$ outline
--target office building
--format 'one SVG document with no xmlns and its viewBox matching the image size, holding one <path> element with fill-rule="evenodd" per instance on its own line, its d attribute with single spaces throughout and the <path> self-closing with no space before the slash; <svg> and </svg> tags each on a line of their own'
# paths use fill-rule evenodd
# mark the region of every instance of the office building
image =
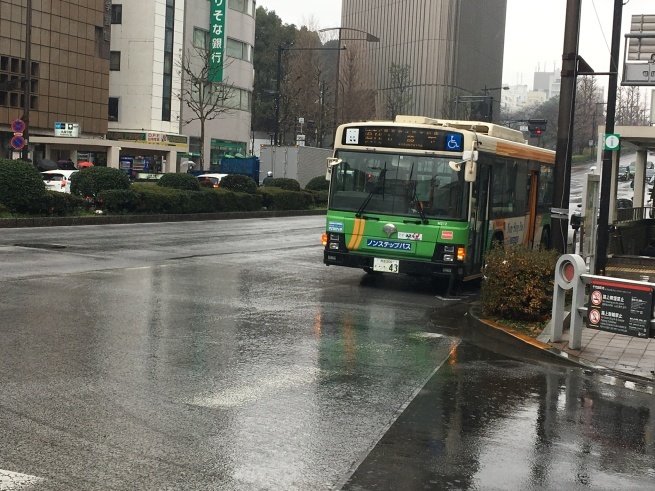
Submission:
<svg viewBox="0 0 655 491">
<path fill-rule="evenodd" d="M 461 0 L 412 0 L 400 2 L 389 0 L 343 0 L 342 17 L 342 44 L 366 51 L 368 61 L 365 68 L 371 86 L 376 92 L 376 112 L 378 118 L 390 116 L 390 103 L 404 85 L 409 95 L 398 111 L 431 117 L 464 117 L 456 114 L 457 96 L 473 98 L 462 101 L 475 102 L 474 97 L 489 95 L 494 98 L 494 115 L 499 113 L 500 91 L 502 76 L 506 7 L 506 0 L 465 1 Z M 350 40 L 363 37 L 362 32 L 379 37 L 379 43 L 368 43 Z M 399 82 L 398 68 L 405 68 L 404 79 Z"/>
</svg>

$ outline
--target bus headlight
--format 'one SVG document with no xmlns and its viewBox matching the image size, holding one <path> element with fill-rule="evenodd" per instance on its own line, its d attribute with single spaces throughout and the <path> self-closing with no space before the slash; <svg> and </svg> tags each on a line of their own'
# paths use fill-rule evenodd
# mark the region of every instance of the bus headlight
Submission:
<svg viewBox="0 0 655 491">
<path fill-rule="evenodd" d="M 453 262 L 454 260 L 454 256 L 451 254 L 446 254 L 443 256 L 443 260 L 449 262 Z"/>
</svg>

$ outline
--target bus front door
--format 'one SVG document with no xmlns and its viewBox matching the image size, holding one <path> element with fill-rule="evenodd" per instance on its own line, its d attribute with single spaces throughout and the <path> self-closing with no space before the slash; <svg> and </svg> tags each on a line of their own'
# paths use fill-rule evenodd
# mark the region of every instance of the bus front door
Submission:
<svg viewBox="0 0 655 491">
<path fill-rule="evenodd" d="M 526 233 L 524 241 L 525 246 L 531 249 L 534 247 L 534 242 L 536 230 L 536 210 L 538 185 L 537 187 L 538 179 L 538 172 L 534 171 L 529 172 L 527 181 L 528 185 L 527 195 L 528 199 L 528 203 L 526 213 Z"/>
<path fill-rule="evenodd" d="M 481 272 L 485 251 L 485 246 L 487 242 L 489 215 L 489 191 L 490 173 L 491 167 L 487 165 L 482 165 L 479 171 L 479 180 L 475 183 L 473 191 L 473 203 L 471 217 L 471 226 L 475 228 L 471 230 L 472 238 L 470 256 L 472 258 L 470 274 L 474 275 Z"/>
</svg>

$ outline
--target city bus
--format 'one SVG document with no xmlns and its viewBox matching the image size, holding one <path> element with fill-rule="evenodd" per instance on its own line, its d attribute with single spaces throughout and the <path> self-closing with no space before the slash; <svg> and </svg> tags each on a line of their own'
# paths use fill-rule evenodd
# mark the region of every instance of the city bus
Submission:
<svg viewBox="0 0 655 491">
<path fill-rule="evenodd" d="M 336 133 L 333 158 L 328 159 L 326 179 L 330 181 L 325 235 L 324 264 L 364 269 L 367 273 L 407 274 L 449 279 L 449 293 L 458 282 L 480 278 L 486 251 L 495 243 L 504 245 L 523 244 L 530 248 L 549 247 L 551 240 L 550 210 L 552 202 L 555 152 L 526 144 L 523 132 L 487 122 L 442 120 L 416 116 L 397 116 L 395 121 L 358 122 L 339 126 Z"/>
</svg>

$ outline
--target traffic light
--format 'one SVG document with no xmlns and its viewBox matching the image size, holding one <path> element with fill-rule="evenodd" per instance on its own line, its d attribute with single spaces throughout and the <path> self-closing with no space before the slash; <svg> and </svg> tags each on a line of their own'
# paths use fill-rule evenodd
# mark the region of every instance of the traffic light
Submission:
<svg viewBox="0 0 655 491">
<path fill-rule="evenodd" d="M 547 121 L 543 119 L 535 119 L 531 120 L 528 120 L 528 128 L 531 137 L 541 137 L 543 133 L 545 133 L 547 125 Z"/>
</svg>

